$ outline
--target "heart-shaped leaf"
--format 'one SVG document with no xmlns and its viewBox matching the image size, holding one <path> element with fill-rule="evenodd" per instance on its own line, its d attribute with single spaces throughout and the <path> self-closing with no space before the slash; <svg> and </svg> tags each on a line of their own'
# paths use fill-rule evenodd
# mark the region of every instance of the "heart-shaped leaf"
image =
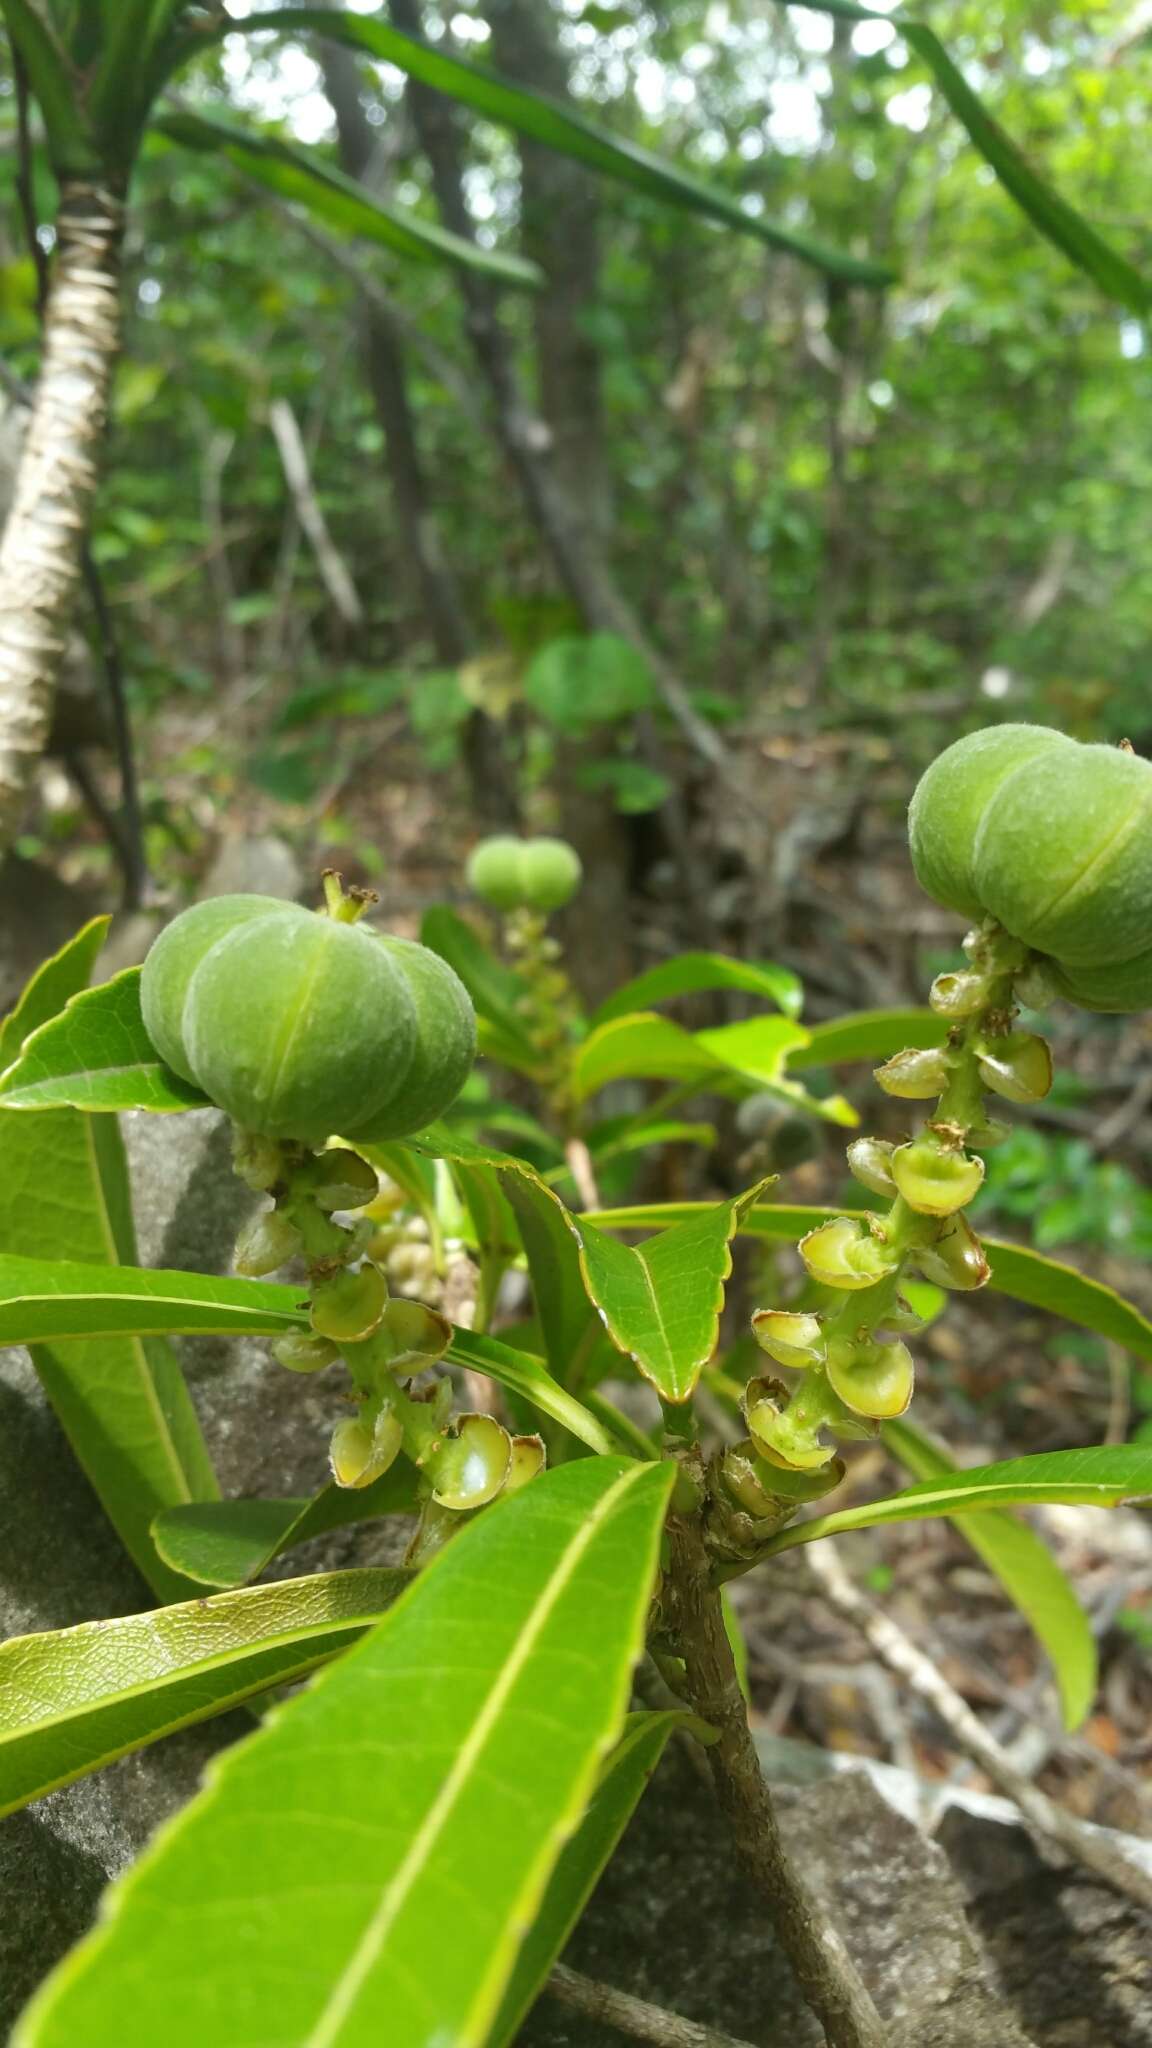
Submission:
<svg viewBox="0 0 1152 2048">
<path fill-rule="evenodd" d="M 333 1572 L 60 1630 L 9 1639 L 0 1646 L 0 1691 L 5 1705 L 0 1727 L 0 1814 L 7 1813 L 179 1728 L 211 1717 L 264 1690 L 298 1679 L 357 1640 L 403 1591 L 412 1574 L 399 1570 L 353 1570 Z"/>
<path fill-rule="evenodd" d="M 96 1932 L 50 1977 L 17 2027 L 13 2048 L 105 2048 L 121 2038 L 127 2012 L 139 2037 L 173 2048 L 272 2040 L 344 2048 L 385 2037 L 389 2048 L 481 2048 L 559 1856 L 584 1813 L 603 1762 L 623 1725 L 633 1664 L 640 1651 L 672 1472 L 669 1466 L 590 1458 L 558 1468 L 477 1518 L 446 1546 L 368 1638 L 215 1765 L 209 1784 L 113 1890 Z"/>
<path fill-rule="evenodd" d="M 72 997 L 63 1011 L 28 1037 L 17 1060 L 0 1078 L 0 1109 L 25 1110 L 71 1107 L 97 1113 L 135 1109 L 173 1113 L 207 1105 L 208 1097 L 164 1066 L 147 1035 L 140 1006 L 140 969 L 131 968 L 105 983 Z"/>
</svg>

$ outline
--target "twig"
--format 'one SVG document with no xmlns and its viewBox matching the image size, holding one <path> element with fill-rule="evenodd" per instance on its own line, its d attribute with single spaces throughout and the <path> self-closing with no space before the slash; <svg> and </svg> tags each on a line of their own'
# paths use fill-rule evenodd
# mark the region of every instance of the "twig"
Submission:
<svg viewBox="0 0 1152 2048">
<path fill-rule="evenodd" d="M 123 875 L 123 909 L 138 910 L 147 897 L 149 884 L 134 746 L 118 635 L 100 571 L 87 541 L 81 553 L 82 573 L 91 608 L 110 711 L 120 787 L 120 820 L 114 843 L 120 855 Z"/>
<path fill-rule="evenodd" d="M 346 624 L 358 628 L 364 621 L 364 611 L 350 573 L 333 540 L 313 486 L 307 453 L 294 412 L 286 399 L 273 400 L 269 408 L 269 423 L 276 442 L 286 482 L 293 499 L 300 524 L 312 547 L 321 576 L 335 609 Z"/>
<path fill-rule="evenodd" d="M 12 57 L 17 106 L 17 151 L 16 192 L 29 255 L 36 279 L 36 309 L 38 320 L 42 320 L 46 309 L 49 291 L 49 279 L 47 254 L 39 237 L 32 172 L 32 154 L 28 79 L 23 60 L 13 46 Z"/>
<path fill-rule="evenodd" d="M 1055 1842 L 1067 1855 L 1147 1910 L 1152 1910 L 1152 1877 L 1135 1864 L 1102 1833 L 1069 1814 L 1021 1774 L 1003 1748 L 934 1665 L 894 1621 L 863 1595 L 845 1571 L 830 1539 L 812 1546 L 807 1562 L 829 1604 L 861 1630 L 877 1656 L 931 1707 L 958 1743 L 1017 1806 L 1026 1825 L 1044 1843 Z"/>
<path fill-rule="evenodd" d="M 669 1522 L 671 1553 L 668 1587 L 672 1605 L 675 1646 L 684 1663 L 688 1703 L 717 1733 L 707 1752 L 717 1799 L 728 1821 L 739 1861 L 768 1906 L 779 1938 L 807 2002 L 823 2026 L 828 2048 L 886 2048 L 887 2036 L 871 1998 L 838 1932 L 795 1868 L 782 1837 L 773 1803 L 761 1770 L 698 1520 L 677 1514 Z"/>
<path fill-rule="evenodd" d="M 545 1985 L 550 1995 L 591 2019 L 606 2022 L 633 2039 L 654 2044 L 656 2048 L 753 2048 L 751 2044 L 710 2026 L 692 2021 L 570 1969 L 565 1964 L 556 1964 Z"/>
<path fill-rule="evenodd" d="M 568 1139 L 565 1145 L 565 1157 L 582 1206 L 586 1209 L 596 1211 L 602 1206 L 595 1173 L 588 1146 L 583 1139 L 575 1136 Z"/>
</svg>

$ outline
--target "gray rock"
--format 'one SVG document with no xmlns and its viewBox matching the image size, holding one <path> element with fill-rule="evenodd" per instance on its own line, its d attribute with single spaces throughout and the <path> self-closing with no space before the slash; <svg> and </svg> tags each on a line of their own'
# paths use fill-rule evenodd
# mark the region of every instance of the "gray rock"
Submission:
<svg viewBox="0 0 1152 2048">
<path fill-rule="evenodd" d="M 199 899 L 234 893 L 253 893 L 293 900 L 299 897 L 304 886 L 304 874 L 295 852 L 276 835 L 231 838 L 223 842 L 203 879 L 198 892 Z"/>
<path fill-rule="evenodd" d="M 699 2022 L 710 2023 L 762 2048 L 818 2048 L 823 2038 L 767 1925 L 765 1910 L 734 1865 L 726 1829 L 706 1788 L 677 1756 L 670 1755 L 643 1803 L 565 1956 L 572 1967 Z M 943 1854 L 887 1805 L 864 1775 L 854 1774 L 776 1792 L 782 1827 L 799 1865 L 834 1915 L 889 2028 L 893 2048 L 1032 2048 L 1031 2042 L 994 1989 Z M 609 2048 L 616 2035 L 543 1997 L 521 2031 L 518 2048 Z"/>
<path fill-rule="evenodd" d="M 89 889 L 62 880 L 49 868 L 10 851 L 0 862 L 0 1012 L 8 1010 L 44 959 L 63 945 L 91 917 L 103 907 L 98 895 Z"/>
</svg>

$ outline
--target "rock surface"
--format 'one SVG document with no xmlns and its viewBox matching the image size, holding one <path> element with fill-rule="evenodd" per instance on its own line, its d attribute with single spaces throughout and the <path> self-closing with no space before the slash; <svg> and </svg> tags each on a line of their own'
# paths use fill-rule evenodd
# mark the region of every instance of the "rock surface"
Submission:
<svg viewBox="0 0 1152 2048">
<path fill-rule="evenodd" d="M 1089 1880 L 1047 1868 L 1017 1832 L 968 1818 L 952 1843 L 963 1892 L 940 1849 L 890 1809 L 866 1778 L 855 1774 L 780 1790 L 783 1825 L 812 1883 L 828 1897 L 889 2025 L 896 2048 L 1152 2048 L 1150 1931 L 1139 1915 Z M 820 2037 L 737 1871 L 708 1793 L 676 1754 L 655 1781 L 571 1946 L 574 1967 L 767 2048 L 816 2048 Z M 134 1857 L 158 1823 L 185 1802 L 212 1751 L 252 1725 L 240 1714 L 177 1735 L 0 1823 L 0 2026 L 6 2027 L 40 1978 L 91 1922 L 102 1886 Z M 45 1402 L 24 1353 L 0 1353 L 0 1636 L 134 1610 L 148 1603 L 144 1587 L 121 1553 Z M 256 1342 L 201 1340 L 180 1347 L 225 1491 L 304 1493 L 321 1481 L 338 1387 L 282 1373 Z M 158 1265 L 223 1271 L 249 1198 L 230 1172 L 227 1129 L 212 1112 L 172 1118 L 126 1118 L 143 1260 Z M 543 1998 L 522 2031 L 522 2048 L 612 2048 L 620 2036 Z M 286 1571 L 387 1556 L 389 1524 L 326 1539 L 323 1554 L 294 1553 Z"/>
</svg>

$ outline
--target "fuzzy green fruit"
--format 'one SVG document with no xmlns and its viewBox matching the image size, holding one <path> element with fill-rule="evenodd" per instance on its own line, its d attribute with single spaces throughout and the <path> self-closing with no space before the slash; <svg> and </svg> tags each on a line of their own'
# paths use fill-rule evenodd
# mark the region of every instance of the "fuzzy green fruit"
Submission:
<svg viewBox="0 0 1152 2048">
<path fill-rule="evenodd" d="M 563 840 L 547 837 L 523 840 L 501 835 L 482 842 L 474 850 L 468 862 L 467 879 L 474 892 L 493 908 L 504 912 L 523 908 L 544 914 L 562 907 L 574 896 L 582 881 L 582 867 L 577 853 Z"/>
<path fill-rule="evenodd" d="M 1060 992 L 1090 1008 L 1122 1010 L 1146 1007 L 1152 998 L 1152 764 L 1119 747 L 1075 742 L 1046 728 L 1014 725 L 971 735 L 945 751 L 921 779 L 908 814 L 912 857 L 920 883 L 939 901 L 974 919 L 990 918 L 1047 964 Z"/>
<path fill-rule="evenodd" d="M 161 1056 L 181 1077 L 197 1085 L 244 1129 L 268 1137 L 318 1145 L 334 1133 L 379 1141 L 407 1134 L 444 1110 L 459 1091 L 474 1056 L 474 1021 L 465 991 L 445 963 L 419 947 L 278 899 L 234 896 L 196 905 L 174 920 L 151 949 L 142 972 L 141 999 L 145 1025 Z"/>
<path fill-rule="evenodd" d="M 974 921 L 986 916 L 989 908 L 979 891 L 973 870 L 975 843 L 990 796 L 1019 769 L 1073 743 L 1051 728 L 1011 724 L 983 730 L 954 743 L 932 763 L 916 787 L 909 810 L 909 831 L 912 860 L 920 884 L 934 900 Z"/>
</svg>

